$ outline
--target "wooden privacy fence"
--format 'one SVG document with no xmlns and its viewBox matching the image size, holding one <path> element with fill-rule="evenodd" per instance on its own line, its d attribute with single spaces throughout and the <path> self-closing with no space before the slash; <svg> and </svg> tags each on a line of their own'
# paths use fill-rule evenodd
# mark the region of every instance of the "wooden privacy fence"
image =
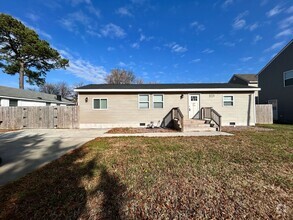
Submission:
<svg viewBox="0 0 293 220">
<path fill-rule="evenodd" d="M 79 110 L 78 106 L 46 106 L 42 107 L 0 107 L 0 129 L 11 129 L 34 128 L 79 128 Z"/>
<path fill-rule="evenodd" d="M 273 124 L 273 109 L 271 104 L 257 104 L 256 107 L 256 123 L 259 124 Z"/>
</svg>

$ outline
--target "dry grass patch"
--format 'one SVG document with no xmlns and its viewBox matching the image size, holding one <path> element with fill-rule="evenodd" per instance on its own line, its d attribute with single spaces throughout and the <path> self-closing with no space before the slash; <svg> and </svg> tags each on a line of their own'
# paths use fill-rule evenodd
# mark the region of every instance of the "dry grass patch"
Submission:
<svg viewBox="0 0 293 220">
<path fill-rule="evenodd" d="M 293 126 L 268 126 L 275 130 L 267 131 L 246 130 L 233 132 L 235 136 L 199 137 L 179 137 L 157 138 L 135 137 L 111 138 L 99 138 L 88 143 L 83 147 L 38 170 L 15 182 L 0 188 L 0 219 L 29 218 L 37 219 L 48 218 L 115 219 L 204 219 L 217 218 L 251 219 L 268 218 L 292 219 L 292 206 L 293 136 Z"/>
</svg>

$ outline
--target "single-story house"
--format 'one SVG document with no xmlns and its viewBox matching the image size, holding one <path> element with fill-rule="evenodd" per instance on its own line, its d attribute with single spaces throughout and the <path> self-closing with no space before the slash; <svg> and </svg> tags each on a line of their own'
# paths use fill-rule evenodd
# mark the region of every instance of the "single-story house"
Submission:
<svg viewBox="0 0 293 220">
<path fill-rule="evenodd" d="M 117 85 L 107 84 L 91 84 L 74 89 L 78 94 L 78 103 L 80 110 L 80 128 L 100 128 L 123 127 L 134 127 L 145 126 L 151 122 L 158 124 L 162 123 L 171 110 L 175 108 L 179 108 L 185 120 L 190 119 L 204 119 L 202 110 L 212 108 L 216 113 L 221 116 L 221 125 L 227 125 L 246 126 L 255 125 L 255 92 L 260 90 L 259 88 L 245 85 L 228 83 L 211 83 L 207 84 L 121 84 Z M 212 113 L 208 112 L 205 115 Z"/>
<path fill-rule="evenodd" d="M 258 74 L 258 80 L 261 90 L 259 94 L 259 104 L 272 104 L 273 108 L 273 116 L 274 120 L 283 123 L 293 123 L 293 97 L 292 99 L 293 91 L 293 40 L 292 40 L 275 56 L 262 68 Z"/>
<path fill-rule="evenodd" d="M 5 106 L 61 106 L 74 105 L 74 103 L 66 99 L 65 99 L 58 95 L 49 94 L 27 90 L 25 90 L 14 88 L 4 86 L 0 86 L 0 106 L 4 107 Z"/>
</svg>

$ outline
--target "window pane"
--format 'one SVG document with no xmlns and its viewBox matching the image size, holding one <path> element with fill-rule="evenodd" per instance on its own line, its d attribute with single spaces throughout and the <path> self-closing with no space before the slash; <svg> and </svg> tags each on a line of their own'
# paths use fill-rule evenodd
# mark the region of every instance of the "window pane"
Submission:
<svg viewBox="0 0 293 220">
<path fill-rule="evenodd" d="M 293 78 L 291 79 L 289 79 L 285 80 L 285 86 L 292 86 L 293 84 Z"/>
<path fill-rule="evenodd" d="M 142 102 L 148 102 L 149 100 L 149 96 L 147 95 L 139 95 L 139 101 Z"/>
<path fill-rule="evenodd" d="M 148 109 L 149 107 L 149 103 L 147 102 L 140 102 L 139 104 L 139 108 L 142 109 Z"/>
<path fill-rule="evenodd" d="M 100 99 L 94 99 L 94 109 L 100 109 Z"/>
<path fill-rule="evenodd" d="M 233 102 L 231 102 L 225 101 L 224 104 L 224 106 L 233 106 Z"/>
<path fill-rule="evenodd" d="M 154 108 L 163 108 L 163 102 L 155 102 L 154 104 Z"/>
<path fill-rule="evenodd" d="M 163 95 L 154 95 L 154 100 L 152 101 L 157 102 L 163 102 Z"/>
<path fill-rule="evenodd" d="M 197 101 L 197 96 L 191 96 L 191 101 Z"/>
<path fill-rule="evenodd" d="M 11 98 L 9 102 L 9 106 L 15 107 L 13 106 L 18 106 L 18 100 L 12 99 Z"/>
<path fill-rule="evenodd" d="M 100 105 L 101 109 L 107 109 L 107 99 L 101 99 L 101 104 L 100 102 L 101 107 Z"/>
<path fill-rule="evenodd" d="M 229 102 L 233 101 L 233 96 L 224 96 L 224 102 L 227 101 L 231 101 Z"/>
<path fill-rule="evenodd" d="M 293 77 L 293 70 L 291 71 L 285 72 L 285 80 L 290 79 L 292 79 Z"/>
</svg>

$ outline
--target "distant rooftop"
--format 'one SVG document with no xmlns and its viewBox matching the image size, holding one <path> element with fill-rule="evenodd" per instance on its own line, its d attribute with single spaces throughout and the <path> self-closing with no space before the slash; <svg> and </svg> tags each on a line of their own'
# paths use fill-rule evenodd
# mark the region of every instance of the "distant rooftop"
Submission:
<svg viewBox="0 0 293 220">
<path fill-rule="evenodd" d="M 258 82 L 257 75 L 258 74 L 234 74 L 234 76 L 236 76 L 241 79 L 244 80 L 249 83 L 256 82 Z"/>
<path fill-rule="evenodd" d="M 41 101 L 57 103 L 64 104 L 75 104 L 64 98 L 61 98 L 61 101 L 58 101 L 56 95 L 38 92 L 35 91 L 25 90 L 14 88 L 2 86 L 0 86 L 0 97 L 6 97 L 18 99 L 24 99 Z"/>
</svg>

